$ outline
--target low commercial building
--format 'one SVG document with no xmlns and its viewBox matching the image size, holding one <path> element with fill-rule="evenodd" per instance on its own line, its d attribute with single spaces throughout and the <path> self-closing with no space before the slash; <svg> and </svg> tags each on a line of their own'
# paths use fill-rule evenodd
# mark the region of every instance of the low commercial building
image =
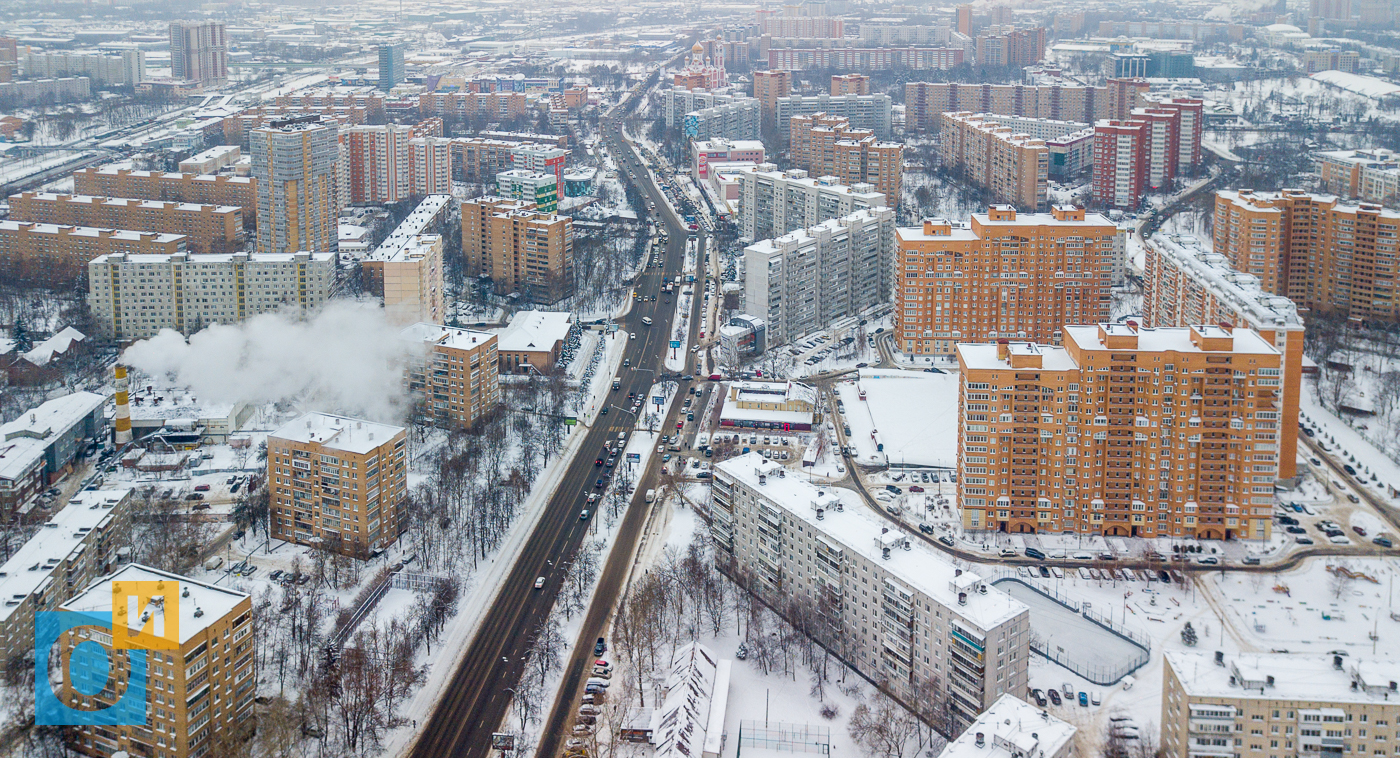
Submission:
<svg viewBox="0 0 1400 758">
<path fill-rule="evenodd" d="M 120 253 L 100 256 L 88 263 L 88 303 L 95 323 L 107 337 L 120 341 L 148 338 L 166 327 L 188 335 L 214 323 L 235 324 L 253 316 L 292 307 L 305 312 L 318 308 L 330 295 L 335 276 L 335 254 L 298 252 L 285 254 L 242 253 L 192 256 L 186 253 L 158 255 Z"/>
<path fill-rule="evenodd" d="M 274 538 L 334 551 L 363 560 L 398 537 L 408 526 L 406 470 L 408 442 L 405 428 L 323 413 L 308 413 L 280 427 L 267 438 L 267 479 L 270 493 L 269 506 Z"/>
<path fill-rule="evenodd" d="M 719 758 L 726 736 L 724 724 L 727 711 L 732 661 L 721 658 L 712 650 L 694 641 L 676 649 L 659 694 L 660 704 L 651 711 L 648 742 L 654 747 L 656 758 Z"/>
<path fill-rule="evenodd" d="M 426 197 L 385 240 L 378 248 L 360 261 L 367 291 L 383 299 L 386 313 L 393 322 L 404 324 L 420 321 L 441 323 L 445 320 L 444 305 L 443 237 L 428 231 L 439 227 L 448 215 L 453 198 L 446 193 Z"/>
<path fill-rule="evenodd" d="M 513 169 L 496 174 L 497 195 L 533 203 L 538 211 L 545 213 L 552 213 L 557 210 L 560 193 L 560 184 L 556 174 L 522 169 Z"/>
<path fill-rule="evenodd" d="M 1076 758 L 1074 742 L 1077 727 L 1011 694 L 1005 694 L 1000 697 L 971 723 L 957 738 L 947 743 L 938 758 Z"/>
<path fill-rule="evenodd" d="M 744 311 L 765 321 L 769 340 L 774 344 L 785 344 L 802 336 L 826 328 L 835 320 L 855 316 L 870 308 L 890 301 L 894 287 L 895 215 L 891 209 L 882 207 L 860 211 L 751 245 L 744 250 Z"/>
<path fill-rule="evenodd" d="M 730 140 L 718 138 L 710 140 L 696 140 L 691 143 L 691 174 L 696 183 L 709 178 L 709 166 L 718 163 L 749 162 L 756 164 L 763 163 L 765 154 L 763 143 L 758 140 Z"/>
<path fill-rule="evenodd" d="M 988 191 L 998 203 L 1009 203 L 1023 210 L 1039 210 L 1047 204 L 1050 154 L 1044 140 L 976 114 L 965 112 L 945 112 L 940 115 L 940 143 L 939 154 L 944 167 L 962 174 L 969 182 Z"/>
<path fill-rule="evenodd" d="M 405 328 L 399 337 L 422 349 L 411 356 L 406 371 L 409 391 L 439 426 L 470 428 L 495 409 L 500 401 L 499 376 L 498 337 L 490 333 L 421 322 Z"/>
<path fill-rule="evenodd" d="M 104 396 L 88 392 L 77 392 L 48 401 L 21 414 L 13 420 L 0 426 L 0 513 L 7 521 L 18 513 L 28 513 L 45 489 L 70 472 L 75 461 L 89 446 L 106 440 L 106 428 L 102 412 L 105 401 Z"/>
<path fill-rule="evenodd" d="M 61 194 L 45 192 L 26 192 L 9 197 L 11 221 L 83 227 L 95 227 L 181 235 L 190 253 L 228 253 L 242 250 L 245 242 L 242 209 L 236 206 L 221 206 L 205 204 Z"/>
<path fill-rule="evenodd" d="M 849 491 L 818 486 L 753 452 L 715 465 L 710 512 L 710 532 L 720 567 L 780 608 L 810 608 L 814 636 L 869 679 L 883 682 L 895 695 L 912 702 L 946 702 L 957 732 L 1006 693 L 1022 693 L 1028 685 L 1031 629 L 1029 609 L 973 572 L 960 568 L 942 554 L 923 547 L 875 516 Z"/>
<path fill-rule="evenodd" d="M 1396 739 L 1395 726 L 1400 720 L 1400 698 L 1394 697 L 1400 676 L 1400 661 L 1383 654 L 1346 656 L 1275 653 L 1229 654 L 1176 650 L 1164 652 L 1164 676 L 1161 712 L 1161 747 L 1167 754 L 1195 758 L 1208 758 L 1238 752 L 1277 758 L 1293 756 L 1392 755 Z"/>
<path fill-rule="evenodd" d="M 0 568 L 0 590 L 6 600 L 0 608 L 0 655 L 7 666 L 18 664 L 34 654 L 35 636 L 34 624 L 37 613 L 56 610 L 60 604 L 98 577 L 111 571 L 119 563 L 121 551 L 129 549 L 130 539 L 129 529 L 131 489 L 79 491 L 49 519 L 31 538 L 18 548 Z"/>
<path fill-rule="evenodd" d="M 209 175 L 219 173 L 223 168 L 235 165 L 243 157 L 240 145 L 217 145 L 181 161 L 178 166 L 178 170 L 182 173 L 190 173 L 198 175 Z"/>
<path fill-rule="evenodd" d="M 144 724 L 74 726 L 67 747 L 82 755 L 109 758 L 119 752 L 129 755 L 160 755 L 183 758 L 214 754 L 210 746 L 242 730 L 251 729 L 257 676 L 254 651 L 259 642 L 253 621 L 251 596 L 246 592 L 210 584 L 138 564 L 130 564 L 96 581 L 61 606 L 61 610 L 113 619 L 112 626 L 124 634 L 159 631 L 172 638 L 173 649 L 148 652 L 147 664 L 158 678 L 147 678 L 145 711 L 148 719 Z M 108 709 L 118 701 L 113 690 L 126 693 L 127 670 L 115 673 L 116 684 L 91 696 L 81 695 L 93 687 L 92 680 L 78 685 L 66 677 L 58 695 L 71 704 L 88 697 Z M 105 653 L 91 659 L 95 668 L 78 674 L 107 673 L 106 661 L 115 657 L 111 634 L 84 627 L 71 631 L 66 644 L 97 643 Z M 114 597 L 135 598 L 144 605 L 128 617 L 126 607 L 114 607 Z M 65 672 L 71 676 L 76 663 L 81 663 L 79 647 Z M 158 601 L 141 593 L 169 589 Z M 116 589 L 123 585 L 137 589 L 126 595 Z"/>
<path fill-rule="evenodd" d="M 795 382 L 736 381 L 729 383 L 721 408 L 721 426 L 764 429 L 780 429 L 786 431 L 806 431 L 812 429 L 816 414 L 817 398 L 815 389 L 809 385 Z"/>
<path fill-rule="evenodd" d="M 93 260 L 107 254 L 186 255 L 187 239 L 184 235 L 79 226 L 0 220 L 0 270 L 11 280 L 37 284 L 66 284 L 78 281 L 82 270 Z"/>
<path fill-rule="evenodd" d="M 515 313 L 506 327 L 496 331 L 499 360 L 499 370 L 503 373 L 530 373 L 549 374 L 553 371 L 567 339 L 577 329 L 572 313 L 529 310 Z"/>
<path fill-rule="evenodd" d="M 741 238 L 753 241 L 773 238 L 832 219 L 848 216 L 858 211 L 890 206 L 890 201 L 870 184 L 842 185 L 832 177 L 813 178 L 805 171 L 798 168 L 780 172 L 774 164 L 760 164 L 752 168 L 738 170 L 739 197 L 736 204 Z"/>
<path fill-rule="evenodd" d="M 730 318 L 729 322 L 717 330 L 720 346 L 720 362 L 722 366 L 737 367 L 743 360 L 765 353 L 767 348 L 767 328 L 763 319 L 747 314 L 739 314 Z"/>
<path fill-rule="evenodd" d="M 1269 540 L 1271 530 L 1279 421 L 1277 396 L 1282 372 L 1280 352 L 1251 329 L 1209 325 L 1147 329 L 1130 324 L 1066 325 L 1064 348 L 1025 342 L 958 345 L 961 385 L 958 492 L 965 529 L 1011 533 L 1092 534 L 1112 536 Z M 1145 384 L 1148 373 L 1161 382 Z"/>
</svg>

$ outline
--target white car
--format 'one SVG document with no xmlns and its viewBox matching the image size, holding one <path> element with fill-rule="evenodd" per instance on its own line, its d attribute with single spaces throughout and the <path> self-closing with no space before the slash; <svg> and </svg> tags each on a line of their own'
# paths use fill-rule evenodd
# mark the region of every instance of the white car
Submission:
<svg viewBox="0 0 1400 758">
<path fill-rule="evenodd" d="M 534 584 L 534 589 L 538 590 L 543 588 L 545 581 L 545 577 L 542 576 L 537 578 Z"/>
</svg>

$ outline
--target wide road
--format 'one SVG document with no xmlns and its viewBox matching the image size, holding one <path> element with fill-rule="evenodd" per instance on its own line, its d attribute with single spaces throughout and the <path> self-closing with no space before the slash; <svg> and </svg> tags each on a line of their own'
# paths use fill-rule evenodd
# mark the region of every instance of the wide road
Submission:
<svg viewBox="0 0 1400 758">
<path fill-rule="evenodd" d="M 491 753 L 490 736 L 503 721 L 534 633 L 548 617 L 565 576 L 555 568 L 571 559 L 590 527 L 594 508 L 585 501 L 600 473 L 593 463 L 605 442 L 632 433 L 636 417 L 616 403 L 607 415 L 597 416 L 576 459 L 571 463 L 470 646 L 446 692 L 414 744 L 411 755 L 421 758 L 456 757 L 485 758 Z M 621 389 L 609 392 L 608 403 L 633 391 L 642 397 L 665 369 L 663 361 L 676 305 L 659 298 L 656 302 L 635 300 L 631 312 L 620 320 L 623 330 L 639 335 L 628 343 L 623 356 L 631 366 L 620 369 Z M 668 225 L 669 238 L 662 268 L 644 267 L 635 287 L 645 294 L 658 293 L 665 276 L 674 277 L 682 271 L 686 233 L 648 181 L 641 186 Z M 625 516 L 618 539 L 633 544 L 645 520 L 645 507 L 631 507 Z M 620 144 L 615 123 L 605 127 L 620 166 L 641 177 L 632 150 Z M 537 577 L 546 577 L 543 589 L 533 588 Z M 615 587 L 600 585 L 599 592 L 615 591 Z M 579 518 L 584 509 L 591 511 L 588 519 Z M 642 318 L 650 318 L 654 323 L 647 327 Z"/>
</svg>

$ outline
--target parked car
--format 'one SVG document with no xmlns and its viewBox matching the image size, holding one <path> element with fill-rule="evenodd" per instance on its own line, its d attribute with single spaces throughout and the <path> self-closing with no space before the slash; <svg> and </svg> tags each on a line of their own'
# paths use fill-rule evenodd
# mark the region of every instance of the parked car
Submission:
<svg viewBox="0 0 1400 758">
<path fill-rule="evenodd" d="M 1391 539 L 1383 535 L 1371 539 L 1372 543 L 1385 548 L 1389 548 L 1393 547 L 1393 543 Z"/>
<path fill-rule="evenodd" d="M 1080 691 L 1078 694 L 1078 699 L 1080 707 L 1088 707 L 1089 703 L 1088 694 L 1084 691 Z"/>
<path fill-rule="evenodd" d="M 211 485 L 207 484 L 199 484 L 194 487 L 195 492 L 206 492 L 211 489 Z"/>
<path fill-rule="evenodd" d="M 607 650 L 607 646 L 604 637 L 599 637 L 596 641 L 593 654 L 596 656 L 602 656 Z"/>
<path fill-rule="evenodd" d="M 1042 560 L 1046 558 L 1045 554 L 1039 549 L 1032 547 L 1026 547 L 1024 553 L 1027 557 Z"/>
<path fill-rule="evenodd" d="M 1058 706 L 1062 704 L 1062 699 L 1060 693 L 1056 689 L 1052 688 L 1047 691 L 1047 694 L 1050 700 L 1054 705 Z"/>
<path fill-rule="evenodd" d="M 1352 531 L 1358 535 L 1363 537 L 1367 536 L 1367 530 L 1361 526 L 1357 525 L 1352 525 Z"/>
</svg>

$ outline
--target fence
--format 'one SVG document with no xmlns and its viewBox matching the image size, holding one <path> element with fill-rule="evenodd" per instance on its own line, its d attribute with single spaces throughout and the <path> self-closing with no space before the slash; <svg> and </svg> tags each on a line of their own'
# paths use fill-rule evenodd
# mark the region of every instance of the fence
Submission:
<svg viewBox="0 0 1400 758">
<path fill-rule="evenodd" d="M 1128 642 L 1139 651 L 1116 665 L 1105 666 L 1087 664 L 1072 657 L 1061 647 L 1050 649 L 1049 641 L 1041 641 L 1033 634 L 1030 643 L 1031 650 L 1095 684 L 1107 686 L 1115 683 L 1147 663 L 1150 658 L 1151 642 L 1145 635 L 1128 630 L 1093 610 L 1083 608 L 1083 604 L 1064 595 L 1054 588 L 1047 588 L 1013 577 L 1004 577 L 994 581 L 993 585 L 1012 583 L 1025 587 L 1084 618 L 1088 622 L 1096 625 Z"/>
<path fill-rule="evenodd" d="M 331 640 L 328 644 L 338 650 L 343 648 L 361 622 L 370 614 L 389 589 L 402 589 L 418 592 L 434 590 L 442 578 L 434 575 L 410 572 L 402 570 L 391 574 L 385 579 L 379 582 L 360 605 L 354 609 L 348 622 L 334 633 Z"/>
<path fill-rule="evenodd" d="M 1105 686 L 1114 684 L 1147 663 L 1150 655 L 1147 651 L 1124 663 L 1110 667 L 1089 666 L 1071 659 L 1062 651 L 1051 652 L 1032 642 L 1031 646 L 1032 650 L 1092 683 Z"/>
<path fill-rule="evenodd" d="M 741 758 L 745 746 L 768 751 L 829 755 L 830 751 L 830 728 L 818 725 L 794 724 L 779 722 L 762 722 L 754 720 L 742 720 L 740 726 L 736 758 Z"/>
</svg>

